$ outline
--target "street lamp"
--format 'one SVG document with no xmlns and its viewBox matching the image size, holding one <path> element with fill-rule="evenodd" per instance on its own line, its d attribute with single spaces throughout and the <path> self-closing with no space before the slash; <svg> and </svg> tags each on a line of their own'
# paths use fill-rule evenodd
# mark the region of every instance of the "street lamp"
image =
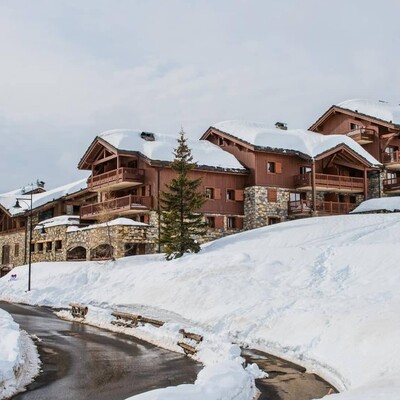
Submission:
<svg viewBox="0 0 400 400">
<path fill-rule="evenodd" d="M 30 215 L 29 236 L 29 244 L 28 271 L 28 291 L 32 290 L 31 289 L 31 266 L 32 246 L 32 234 L 33 230 L 32 221 L 32 190 L 30 193 L 30 198 L 26 199 L 21 198 L 17 198 L 15 206 L 13 207 L 18 209 L 21 208 L 19 202 L 22 201 L 26 203 L 28 205 L 27 201 L 28 199 L 30 203 L 29 205 Z"/>
</svg>

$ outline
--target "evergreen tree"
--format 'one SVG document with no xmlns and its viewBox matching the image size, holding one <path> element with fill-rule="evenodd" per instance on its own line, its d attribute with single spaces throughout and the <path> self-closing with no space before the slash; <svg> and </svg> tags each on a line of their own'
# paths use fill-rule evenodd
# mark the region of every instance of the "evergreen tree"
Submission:
<svg viewBox="0 0 400 400">
<path fill-rule="evenodd" d="M 206 228 L 201 215 L 195 212 L 205 203 L 205 195 L 197 191 L 201 183 L 201 178 L 193 180 L 189 178 L 189 172 L 196 167 L 185 137 L 185 133 L 182 129 L 178 141 L 178 146 L 174 151 L 175 158 L 171 165 L 172 169 L 176 172 L 177 176 L 166 186 L 167 190 L 160 193 L 161 216 L 161 225 L 160 244 L 164 246 L 164 250 L 168 260 L 180 257 L 187 252 L 192 252 L 196 253 L 200 251 L 200 247 L 195 238 L 195 237 L 205 234 Z"/>
</svg>

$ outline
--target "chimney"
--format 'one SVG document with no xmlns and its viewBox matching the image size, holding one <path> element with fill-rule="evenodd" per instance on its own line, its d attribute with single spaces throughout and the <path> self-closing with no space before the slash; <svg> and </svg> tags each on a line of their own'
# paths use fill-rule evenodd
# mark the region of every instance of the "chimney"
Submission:
<svg viewBox="0 0 400 400">
<path fill-rule="evenodd" d="M 155 141 L 155 137 L 154 133 L 146 132 L 142 132 L 140 135 L 141 138 L 146 141 Z"/>
<path fill-rule="evenodd" d="M 286 130 L 287 130 L 287 124 L 283 122 L 276 122 L 275 126 L 277 129 Z"/>
</svg>

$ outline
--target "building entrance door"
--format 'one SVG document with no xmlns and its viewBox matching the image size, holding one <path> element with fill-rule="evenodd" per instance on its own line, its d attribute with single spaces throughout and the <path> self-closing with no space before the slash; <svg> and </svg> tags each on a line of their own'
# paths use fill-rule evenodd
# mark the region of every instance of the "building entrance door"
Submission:
<svg viewBox="0 0 400 400">
<path fill-rule="evenodd" d="M 7 265 L 10 264 L 10 246 L 8 245 L 4 245 L 2 248 L 2 263 L 3 265 Z"/>
</svg>

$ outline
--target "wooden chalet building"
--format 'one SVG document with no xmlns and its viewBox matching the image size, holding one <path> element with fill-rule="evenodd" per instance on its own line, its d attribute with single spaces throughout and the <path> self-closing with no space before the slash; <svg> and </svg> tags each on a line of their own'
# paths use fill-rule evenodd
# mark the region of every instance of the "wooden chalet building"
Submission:
<svg viewBox="0 0 400 400">
<path fill-rule="evenodd" d="M 349 100 L 336 105 L 331 106 L 309 129 L 326 135 L 337 134 L 345 135 L 352 138 L 374 157 L 384 165 L 384 170 L 370 174 L 370 197 L 380 197 L 400 194 L 400 105 L 394 106 L 382 101 L 373 102 L 366 100 Z"/>
<path fill-rule="evenodd" d="M 166 190 L 166 185 L 175 175 L 169 164 L 173 159 L 173 152 L 177 145 L 176 137 L 146 132 L 127 130 L 112 130 L 104 133 L 95 138 L 79 163 L 77 168 L 92 171 L 88 181 L 88 190 L 97 194 L 97 202 L 82 206 L 80 213 L 82 221 L 96 222 L 106 210 L 111 215 L 129 217 L 158 228 L 159 195 L 161 191 Z M 244 191 L 249 173 L 234 157 L 208 142 L 188 139 L 188 143 L 198 167 L 191 172 L 192 178 L 202 178 L 201 190 L 206 194 L 207 200 L 200 211 L 204 216 L 210 228 L 210 236 L 215 236 L 215 231 L 236 231 L 242 229 L 244 216 Z"/>
<path fill-rule="evenodd" d="M 245 190 L 245 228 L 249 229 L 279 222 L 292 217 L 303 217 L 313 215 L 346 214 L 368 196 L 368 171 L 379 169 L 379 162 L 350 138 L 339 135 L 326 136 L 303 130 L 287 130 L 285 124 L 279 123 L 273 128 L 260 124 L 241 121 L 226 121 L 210 127 L 200 139 L 210 141 L 236 157 L 250 172 Z"/>
</svg>

